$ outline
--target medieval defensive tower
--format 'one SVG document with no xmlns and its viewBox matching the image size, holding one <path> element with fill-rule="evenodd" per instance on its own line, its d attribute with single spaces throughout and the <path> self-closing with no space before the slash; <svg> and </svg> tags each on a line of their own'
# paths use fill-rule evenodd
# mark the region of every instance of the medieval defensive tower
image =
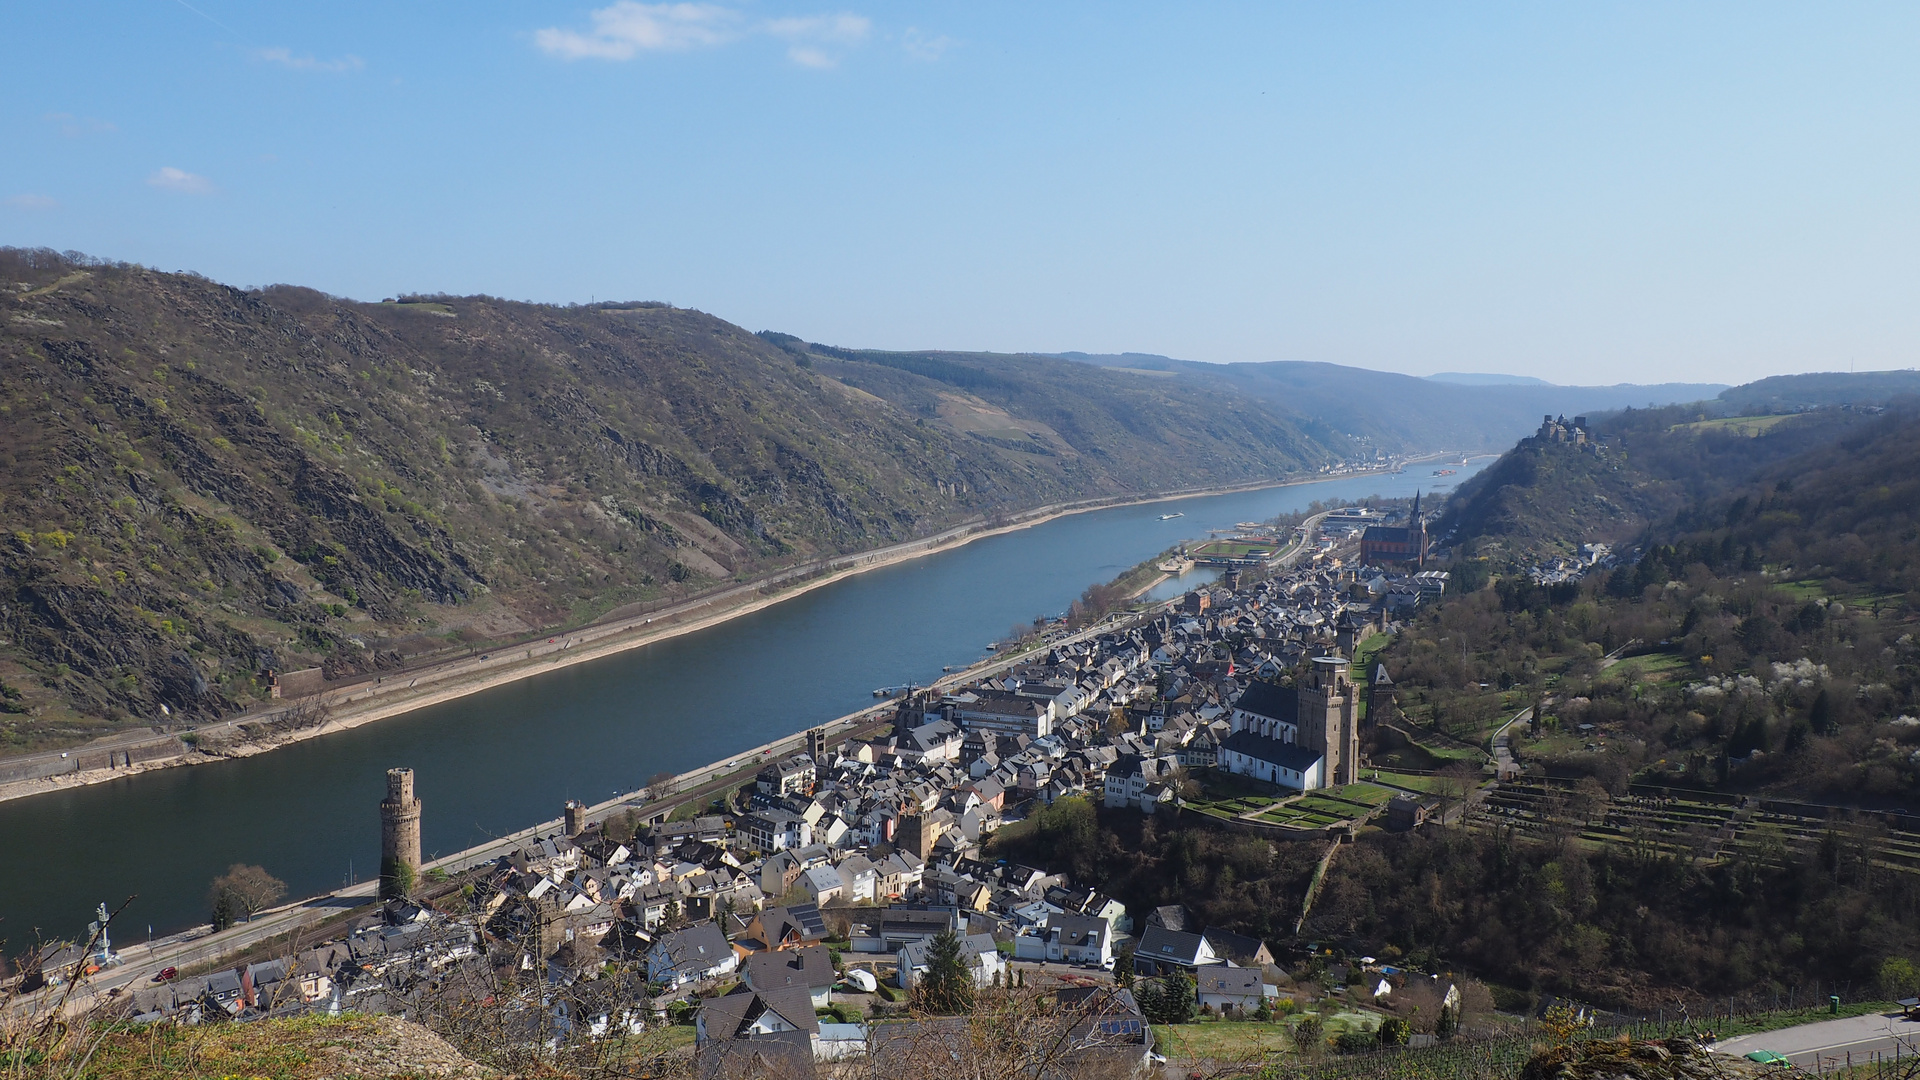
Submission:
<svg viewBox="0 0 1920 1080">
<path fill-rule="evenodd" d="M 1349 677 L 1348 660 L 1338 656 L 1322 656 L 1311 660 L 1309 675 L 1297 691 L 1299 739 L 1303 745 L 1324 752 L 1324 783 L 1331 786 L 1351 784 L 1357 780 L 1359 751 L 1356 690 Z"/>
<path fill-rule="evenodd" d="M 387 771 L 387 797 L 381 804 L 382 842 L 379 895 L 384 899 L 408 896 L 417 879 L 421 862 L 421 802 L 414 794 L 412 769 L 396 768 Z"/>
</svg>

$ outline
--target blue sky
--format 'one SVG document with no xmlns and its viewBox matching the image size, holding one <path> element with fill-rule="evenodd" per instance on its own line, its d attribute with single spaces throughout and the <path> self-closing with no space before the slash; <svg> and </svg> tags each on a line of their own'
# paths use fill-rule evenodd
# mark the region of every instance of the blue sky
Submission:
<svg viewBox="0 0 1920 1080">
<path fill-rule="evenodd" d="M 1913 367 L 1920 323 L 1920 7 L 1909 4 L 859 4 L 269 4 L 246 0 L 16 3 L 0 43 L 0 244 L 74 249 L 249 286 L 288 281 L 367 300 L 407 291 L 479 292 L 548 302 L 655 298 L 828 343 L 881 348 L 1143 351 L 1211 361 L 1316 360 L 1403 371 L 1508 371 L 1568 382 L 1739 381 L 1786 371 Z"/>
</svg>

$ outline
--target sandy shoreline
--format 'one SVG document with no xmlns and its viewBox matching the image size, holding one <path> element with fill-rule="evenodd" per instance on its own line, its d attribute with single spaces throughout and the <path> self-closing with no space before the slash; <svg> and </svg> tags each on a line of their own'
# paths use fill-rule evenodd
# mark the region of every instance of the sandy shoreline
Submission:
<svg viewBox="0 0 1920 1080">
<path fill-rule="evenodd" d="M 196 729 L 208 733 L 269 722 L 292 707 L 316 702 L 327 706 L 329 716 L 320 724 L 239 739 L 215 753 L 191 751 L 180 756 L 112 768 L 94 769 L 0 784 L 0 802 L 121 778 L 145 772 L 245 757 L 436 705 L 553 670 L 595 660 L 718 625 L 859 574 L 1074 515 L 1113 508 L 1310 484 L 1387 473 L 1380 470 L 1329 477 L 1306 477 L 1039 507 L 1004 525 L 963 524 L 920 539 L 827 560 L 827 564 L 847 563 L 827 573 L 786 584 L 771 594 L 760 592 L 768 582 L 748 582 L 651 614 L 554 632 L 545 643 L 507 645 L 488 651 L 477 660 L 469 656 L 320 693 L 292 703 Z M 779 573 L 802 576 L 809 571 L 795 569 Z M 433 685 L 415 688 L 423 680 Z"/>
</svg>

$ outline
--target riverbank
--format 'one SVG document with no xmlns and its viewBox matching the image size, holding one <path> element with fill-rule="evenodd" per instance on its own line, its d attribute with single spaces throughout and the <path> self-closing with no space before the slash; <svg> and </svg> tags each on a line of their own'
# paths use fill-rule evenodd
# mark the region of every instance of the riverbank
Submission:
<svg viewBox="0 0 1920 1080">
<path fill-rule="evenodd" d="M 125 741 L 105 753 L 98 746 L 0 763 L 0 777 L 10 769 L 44 767 L 47 775 L 25 776 L 0 785 L 0 802 L 155 770 L 244 757 L 397 716 L 564 667 L 600 659 L 723 623 L 858 574 L 1073 515 L 1104 509 L 1302 485 L 1384 474 L 1382 469 L 1325 476 L 1317 475 L 1191 490 L 1141 494 L 1047 505 L 1001 519 L 967 521 L 937 534 L 875 550 L 821 560 L 720 589 L 655 612 L 605 621 L 409 671 L 386 673 L 201 728 L 180 737 L 156 734 L 130 752 Z"/>
<path fill-rule="evenodd" d="M 264 910 L 248 921 L 219 932 L 206 923 L 147 942 L 120 946 L 125 965 L 89 981 L 90 997 L 77 996 L 68 1002 L 69 1015 L 78 1015 L 107 999 L 110 991 L 143 984 L 162 967 L 205 968 L 276 954 L 292 941 L 318 932 L 374 905 L 376 881 L 364 880 Z M 765 763 L 805 749 L 811 733 L 820 730 L 831 747 L 852 739 L 872 738 L 888 732 L 898 699 L 890 699 L 780 737 L 585 807 L 585 821 L 597 824 L 615 813 L 636 809 L 646 822 L 660 822 L 690 805 L 696 812 L 724 793 L 748 783 Z M 1004 672 L 1060 644 L 1074 642 L 1152 617 L 1165 605 L 1150 605 L 1127 612 L 1115 612 L 1063 638 L 1033 641 L 1018 649 L 985 658 L 933 681 L 925 688 L 936 692 Z M 450 854 L 430 856 L 421 867 L 423 875 L 439 871 L 458 882 L 458 875 L 490 864 L 542 838 L 560 835 L 565 823 L 558 817 L 539 821 Z"/>
</svg>

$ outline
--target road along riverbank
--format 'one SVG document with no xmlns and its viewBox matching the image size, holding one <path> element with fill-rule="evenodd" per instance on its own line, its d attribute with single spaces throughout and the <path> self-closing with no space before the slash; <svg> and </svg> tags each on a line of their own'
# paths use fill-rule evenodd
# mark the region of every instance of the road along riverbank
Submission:
<svg viewBox="0 0 1920 1080">
<path fill-rule="evenodd" d="M 0 802 L 166 769 L 245 757 L 398 716 L 554 670 L 600 659 L 717 625 L 866 572 L 1070 516 L 1099 510 L 1324 482 L 1389 473 L 1382 469 L 1293 477 L 1197 489 L 1136 494 L 1052 504 L 997 518 L 976 518 L 931 535 L 874 550 L 815 561 L 705 593 L 656 611 L 607 619 L 413 669 L 379 673 L 303 697 L 179 733 L 127 734 L 72 749 L 0 761 Z"/>
<path fill-rule="evenodd" d="M 377 881 L 369 880 L 265 910 L 248 921 L 218 932 L 205 924 L 140 944 L 128 938 L 130 931 L 115 923 L 122 963 L 89 980 L 83 993 L 68 998 L 65 1011 L 75 1016 L 105 1001 L 112 992 L 144 983 L 165 967 L 185 968 L 228 960 L 317 928 L 376 903 Z M 893 698 L 783 737 L 586 807 L 586 821 L 597 824 L 616 812 L 636 808 L 649 821 L 662 820 L 689 803 L 699 806 L 747 782 L 767 762 L 804 749 L 813 730 L 823 731 L 830 746 L 885 733 L 898 702 Z M 1037 640 L 1022 648 L 1001 653 L 930 682 L 927 688 L 936 691 L 986 678 L 1016 666 L 1049 649 L 1145 621 L 1163 613 L 1170 605 L 1158 602 L 1136 611 L 1115 613 L 1064 637 Z M 556 816 L 454 853 L 429 859 L 422 866 L 423 874 L 439 870 L 451 876 L 490 864 L 543 838 L 562 834 L 565 820 Z M 15 1003 L 16 1010 L 35 1008 L 53 995 Z"/>
</svg>

